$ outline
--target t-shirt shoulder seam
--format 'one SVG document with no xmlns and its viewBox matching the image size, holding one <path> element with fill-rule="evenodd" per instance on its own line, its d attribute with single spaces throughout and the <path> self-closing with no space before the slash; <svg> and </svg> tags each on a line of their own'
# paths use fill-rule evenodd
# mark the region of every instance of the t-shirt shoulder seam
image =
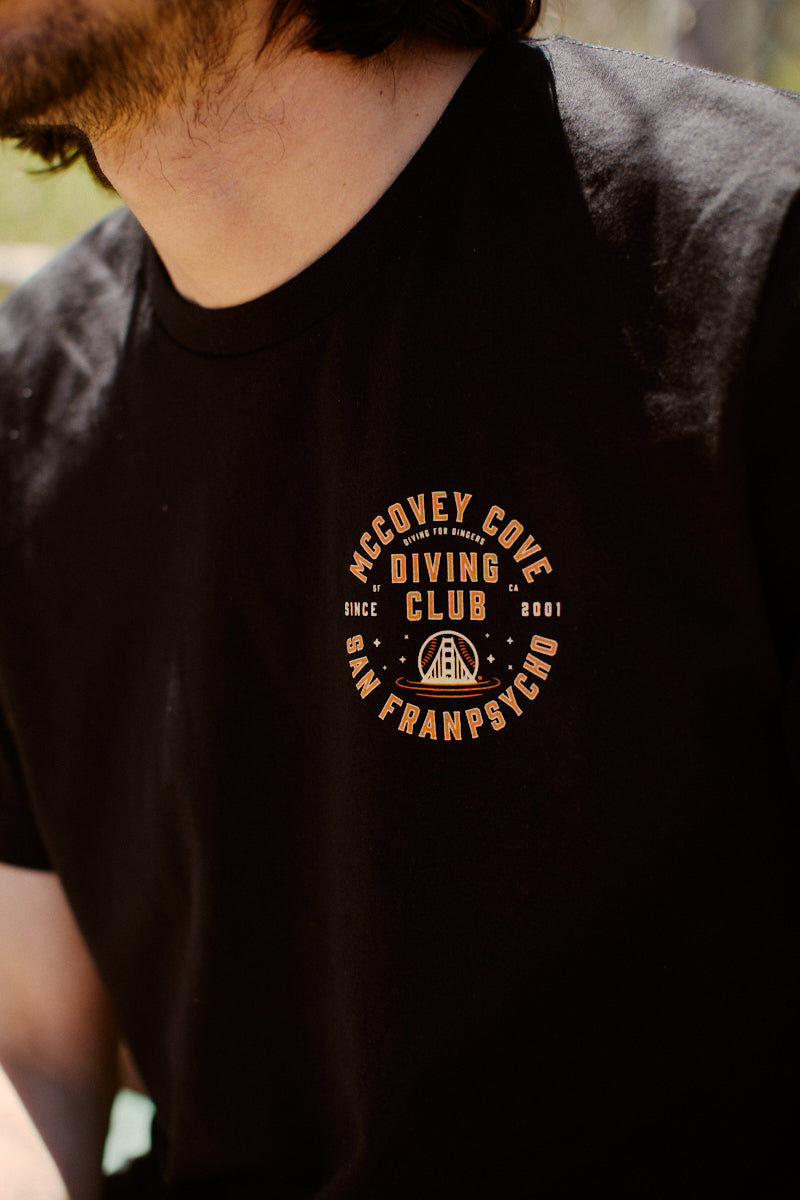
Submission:
<svg viewBox="0 0 800 1200">
<path fill-rule="evenodd" d="M 779 95 L 795 101 L 800 101 L 800 94 L 789 89 L 777 87 L 761 81 L 748 79 L 689 63 L 628 48 L 598 45 L 584 42 L 566 35 L 557 34 L 539 40 L 531 39 L 530 44 L 546 51 L 551 44 L 571 45 L 581 49 L 588 49 L 599 53 L 634 59 L 675 68 L 685 73 L 727 82 L 771 95 Z"/>
</svg>

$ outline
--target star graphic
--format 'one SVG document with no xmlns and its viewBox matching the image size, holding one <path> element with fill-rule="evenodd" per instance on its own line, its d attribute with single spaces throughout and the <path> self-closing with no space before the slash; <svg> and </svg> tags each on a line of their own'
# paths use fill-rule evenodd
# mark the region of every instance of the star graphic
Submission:
<svg viewBox="0 0 800 1200">
<path fill-rule="evenodd" d="M 489 655 L 488 657 L 487 655 L 487 661 L 492 664 L 495 660 L 495 659 L 493 655 Z"/>
<path fill-rule="evenodd" d="M 514 639 L 511 637 L 510 636 L 507 640 L 507 644 L 509 645 L 513 644 Z"/>
<path fill-rule="evenodd" d="M 399 662 L 403 664 L 407 661 L 406 660 L 405 656 L 400 656 L 399 661 Z"/>
<path fill-rule="evenodd" d="M 409 640 L 409 634 L 405 634 L 404 636 L 404 640 Z"/>
<path fill-rule="evenodd" d="M 376 638 L 373 643 L 377 649 L 381 644 L 380 640 Z"/>
</svg>

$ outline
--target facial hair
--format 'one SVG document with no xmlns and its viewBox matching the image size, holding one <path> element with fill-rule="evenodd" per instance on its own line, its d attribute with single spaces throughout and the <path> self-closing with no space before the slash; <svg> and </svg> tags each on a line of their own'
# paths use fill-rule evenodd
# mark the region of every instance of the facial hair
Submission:
<svg viewBox="0 0 800 1200">
<path fill-rule="evenodd" d="M 0 137 L 16 137 L 30 127 L 71 126 L 94 140 L 119 129 L 150 122 L 163 104 L 184 105 L 189 87 L 199 90 L 220 84 L 230 67 L 230 57 L 244 9 L 239 0 L 141 0 L 128 17 L 109 17 L 102 12 L 102 0 L 64 0 L 54 12 L 45 13 L 25 31 L 4 26 L 0 15 Z"/>
</svg>

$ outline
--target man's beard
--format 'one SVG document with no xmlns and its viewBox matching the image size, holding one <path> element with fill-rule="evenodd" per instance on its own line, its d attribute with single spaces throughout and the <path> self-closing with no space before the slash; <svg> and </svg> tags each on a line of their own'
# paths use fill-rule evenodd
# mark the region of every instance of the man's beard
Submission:
<svg viewBox="0 0 800 1200">
<path fill-rule="evenodd" d="M 165 101 L 181 107 L 187 100 L 187 88 L 219 87 L 224 79 L 242 10 L 237 0 L 144 0 L 128 19 L 104 17 L 100 5 L 86 4 L 84 0 L 67 0 L 26 30 L 4 27 L 0 15 L 0 137 L 17 137 L 33 127 L 72 126 L 95 140 L 115 130 L 150 123 Z"/>
</svg>

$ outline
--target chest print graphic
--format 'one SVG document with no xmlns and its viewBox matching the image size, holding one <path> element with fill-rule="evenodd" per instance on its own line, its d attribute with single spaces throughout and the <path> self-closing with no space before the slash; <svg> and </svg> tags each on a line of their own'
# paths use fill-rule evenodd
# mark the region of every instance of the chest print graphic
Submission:
<svg viewBox="0 0 800 1200">
<path fill-rule="evenodd" d="M 430 491 L 393 502 L 358 535 L 348 570 L 344 616 L 347 628 L 345 650 L 357 697 L 373 707 L 377 718 L 405 734 L 433 740 L 460 742 L 504 730 L 509 722 L 524 716 L 547 682 L 558 651 L 558 626 L 562 613 L 555 568 L 532 531 L 497 503 L 482 504 L 469 492 Z"/>
</svg>

